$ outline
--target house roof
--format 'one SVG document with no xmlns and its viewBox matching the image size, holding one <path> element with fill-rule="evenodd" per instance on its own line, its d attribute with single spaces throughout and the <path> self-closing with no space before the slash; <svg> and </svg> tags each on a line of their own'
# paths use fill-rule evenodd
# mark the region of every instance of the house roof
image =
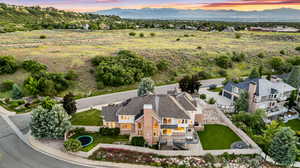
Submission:
<svg viewBox="0 0 300 168">
<path fill-rule="evenodd" d="M 190 119 L 190 117 L 187 113 L 186 111 L 195 111 L 196 109 L 195 105 L 191 102 L 190 103 L 190 99 L 185 96 L 188 96 L 183 94 L 179 96 L 178 97 L 169 95 L 150 95 L 139 97 L 135 97 L 127 100 L 117 105 L 111 105 L 104 107 L 103 106 L 102 112 L 105 121 L 117 121 L 118 119 L 117 115 L 132 115 L 141 117 L 143 114 L 143 106 L 146 104 L 151 104 L 155 113 L 155 115 L 159 117 L 159 118 L 166 117 L 182 119 Z"/>
<path fill-rule="evenodd" d="M 278 92 L 279 93 L 283 93 L 289 91 L 295 90 L 295 88 L 285 83 L 280 81 L 278 82 L 272 82 L 266 79 L 260 78 L 257 78 L 253 79 L 246 79 L 245 81 L 235 84 L 237 83 L 230 82 L 225 85 L 224 90 L 231 92 L 233 91 L 233 87 L 236 87 L 243 90 L 248 91 L 249 87 L 249 84 L 252 82 L 256 83 L 256 95 L 259 96 L 267 96 L 274 93 Z"/>
</svg>

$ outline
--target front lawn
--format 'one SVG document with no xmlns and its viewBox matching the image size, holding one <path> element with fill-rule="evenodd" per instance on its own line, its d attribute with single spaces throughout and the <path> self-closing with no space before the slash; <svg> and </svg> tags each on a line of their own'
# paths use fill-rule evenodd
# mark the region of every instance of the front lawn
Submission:
<svg viewBox="0 0 300 168">
<path fill-rule="evenodd" d="M 199 131 L 198 133 L 203 149 L 208 150 L 226 149 L 230 149 L 231 144 L 237 141 L 241 141 L 241 139 L 229 128 L 225 126 L 221 125 L 212 124 L 210 125 L 205 125 L 203 131 Z"/>
<path fill-rule="evenodd" d="M 91 126 L 101 126 L 103 125 L 103 121 L 101 117 L 101 111 L 96 109 L 92 109 L 84 112 L 77 113 L 73 115 L 71 121 L 72 125 L 76 125 Z"/>
<path fill-rule="evenodd" d="M 294 130 L 295 131 L 300 131 L 300 120 L 298 119 L 294 119 L 289 121 L 286 123 L 286 127 L 287 126 Z"/>
<path fill-rule="evenodd" d="M 109 144 L 118 143 L 116 142 L 128 143 L 129 141 L 129 136 L 125 135 L 111 136 L 101 136 L 97 131 L 96 133 L 84 132 L 85 133 L 76 134 L 71 137 L 72 138 L 76 139 L 78 137 L 84 135 L 88 135 L 93 137 L 93 143 L 87 146 L 82 148 L 82 151 L 87 152 L 94 148 L 94 147 L 100 143 Z"/>
</svg>

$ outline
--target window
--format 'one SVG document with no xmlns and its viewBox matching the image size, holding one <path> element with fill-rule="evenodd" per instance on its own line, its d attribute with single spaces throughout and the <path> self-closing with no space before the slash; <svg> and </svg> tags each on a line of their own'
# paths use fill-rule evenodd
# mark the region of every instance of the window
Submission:
<svg viewBox="0 0 300 168">
<path fill-rule="evenodd" d="M 140 123 L 138 123 L 138 129 L 141 129 L 142 128 L 142 124 Z"/>
<path fill-rule="evenodd" d="M 131 124 L 121 124 L 121 129 L 131 129 Z"/>
<path fill-rule="evenodd" d="M 154 126 L 152 127 L 157 128 L 159 127 L 159 126 L 157 121 L 154 121 Z"/>
</svg>

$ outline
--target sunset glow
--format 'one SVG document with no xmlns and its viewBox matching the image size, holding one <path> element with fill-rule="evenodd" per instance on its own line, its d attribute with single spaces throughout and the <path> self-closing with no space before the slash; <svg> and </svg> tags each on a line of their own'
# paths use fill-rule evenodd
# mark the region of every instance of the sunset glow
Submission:
<svg viewBox="0 0 300 168">
<path fill-rule="evenodd" d="M 222 9 L 231 10 L 229 9 L 246 11 L 253 10 L 263 10 L 267 9 L 288 8 L 300 9 L 300 0 L 142 0 L 144 1 L 138 0 L 0 0 L 0 2 L 17 5 L 34 6 L 38 5 L 42 7 L 53 7 L 64 10 L 82 12 L 90 12 L 104 9 L 117 8 L 133 8 L 137 9 L 144 8 L 166 8 L 189 9 L 198 9 L 217 10 Z"/>
</svg>

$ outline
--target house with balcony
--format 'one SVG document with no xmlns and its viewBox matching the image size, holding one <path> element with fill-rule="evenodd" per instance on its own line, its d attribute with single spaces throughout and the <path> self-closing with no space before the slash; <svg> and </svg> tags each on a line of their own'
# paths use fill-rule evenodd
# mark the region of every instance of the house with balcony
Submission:
<svg viewBox="0 0 300 168">
<path fill-rule="evenodd" d="M 139 97 L 135 97 L 118 104 L 110 105 L 103 107 L 102 111 L 104 126 L 111 128 L 120 128 L 121 134 L 126 134 L 132 137 L 137 136 L 143 136 L 147 143 L 151 145 L 161 143 L 173 144 L 177 140 L 185 141 L 190 138 L 192 138 L 194 128 L 198 129 L 202 129 L 203 117 L 201 109 L 196 100 L 186 93 L 169 93 L 168 94 L 150 95 Z"/>
<path fill-rule="evenodd" d="M 248 112 L 254 112 L 258 109 L 262 109 L 266 110 L 267 116 L 265 119 L 266 122 L 271 122 L 269 121 L 277 119 L 281 118 L 284 119 L 289 117 L 288 109 L 284 106 L 286 103 L 293 90 L 297 89 L 284 82 L 280 80 L 273 78 L 269 80 L 262 78 L 257 78 L 253 79 L 247 79 L 243 82 L 237 83 L 230 82 L 225 85 L 221 95 L 225 97 L 233 101 L 234 101 L 238 98 L 240 93 L 243 91 L 247 92 L 249 96 L 249 107 Z"/>
</svg>

